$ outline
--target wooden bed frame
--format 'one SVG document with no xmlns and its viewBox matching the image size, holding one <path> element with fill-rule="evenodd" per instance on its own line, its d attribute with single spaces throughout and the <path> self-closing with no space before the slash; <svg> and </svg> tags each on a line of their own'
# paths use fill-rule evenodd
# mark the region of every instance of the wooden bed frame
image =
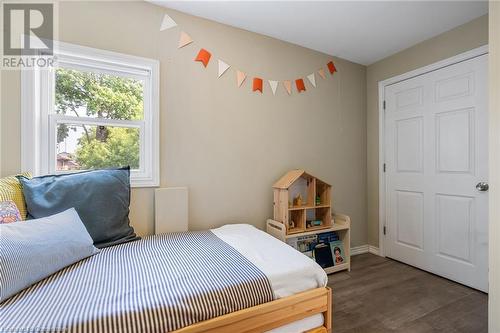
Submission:
<svg viewBox="0 0 500 333">
<path fill-rule="evenodd" d="M 323 314 L 324 318 L 324 324 L 319 327 L 306 331 L 308 333 L 322 333 L 331 332 L 332 326 L 332 313 L 333 309 L 332 296 L 332 290 L 327 287 L 321 287 L 276 300 L 197 323 L 183 328 L 173 332 L 176 333 L 238 333 L 263 332 L 318 314 Z M 158 211 L 159 207 L 166 205 L 170 202 L 176 203 L 168 209 L 177 212 L 174 218 L 163 222 L 162 232 L 166 232 L 187 231 L 187 221 L 185 225 L 186 230 L 171 229 L 178 226 L 168 224 L 174 220 L 177 224 L 179 213 L 183 216 L 188 216 L 187 207 L 187 203 L 180 205 L 177 203 L 187 201 L 187 196 L 185 188 L 171 188 L 168 199 L 157 197 L 162 194 L 163 189 L 155 191 L 155 197 L 162 203 L 155 205 L 155 212 L 156 216 L 163 216 L 163 211 Z M 178 199 L 176 201 L 171 198 Z"/>
<path fill-rule="evenodd" d="M 321 313 L 324 317 L 324 325 L 307 331 L 307 333 L 322 333 L 331 332 L 332 326 L 332 316 L 333 306 L 331 289 L 327 287 L 322 287 L 311 290 L 238 311 L 188 326 L 174 332 L 177 333 L 238 333 L 263 332 Z"/>
</svg>

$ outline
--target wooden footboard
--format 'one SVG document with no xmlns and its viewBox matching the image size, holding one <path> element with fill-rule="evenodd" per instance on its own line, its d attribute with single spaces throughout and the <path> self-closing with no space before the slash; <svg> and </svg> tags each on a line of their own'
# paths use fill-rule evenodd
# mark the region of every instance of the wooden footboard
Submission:
<svg viewBox="0 0 500 333">
<path fill-rule="evenodd" d="M 330 288 L 326 287 L 311 290 L 242 310 L 194 324 L 174 332 L 178 333 L 225 333 L 264 332 L 322 312 L 324 318 L 324 325 L 308 332 L 331 332 L 332 322 L 332 292 Z"/>
</svg>

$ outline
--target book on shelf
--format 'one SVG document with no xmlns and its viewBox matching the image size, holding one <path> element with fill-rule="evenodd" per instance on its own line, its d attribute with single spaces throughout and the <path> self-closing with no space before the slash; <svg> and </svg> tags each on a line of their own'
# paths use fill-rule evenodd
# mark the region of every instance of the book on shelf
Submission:
<svg viewBox="0 0 500 333">
<path fill-rule="evenodd" d="M 347 262 L 345 255 L 343 242 L 341 240 L 337 240 L 329 243 L 331 251 L 331 254 L 333 258 L 333 262 L 335 266 L 338 265 L 342 264 Z"/>
<path fill-rule="evenodd" d="M 292 238 L 287 239 L 286 243 L 293 247 L 299 251 L 303 253 L 305 252 L 312 251 L 312 250 L 317 243 L 317 236 L 315 235 L 310 235 L 306 236 L 300 236 Z"/>
<path fill-rule="evenodd" d="M 325 232 L 312 235 L 292 237 L 287 239 L 286 243 L 317 262 L 322 268 L 331 267 L 346 262 L 344 252 L 343 242 L 340 240 L 337 232 Z"/>
<path fill-rule="evenodd" d="M 334 266 L 331 248 L 329 243 L 320 243 L 315 246 L 315 247 L 313 252 L 315 261 L 319 265 L 323 268 L 326 268 Z"/>
<path fill-rule="evenodd" d="M 339 236 L 338 236 L 337 232 L 324 232 L 326 233 L 322 233 L 318 234 L 318 243 L 330 243 L 330 242 L 339 240 Z"/>
<path fill-rule="evenodd" d="M 312 235 L 292 237 L 287 239 L 286 243 L 301 252 L 311 251 L 316 244 L 326 243 L 324 244 L 329 243 L 334 241 L 338 241 L 339 239 L 337 232 L 327 232 L 323 233 L 320 233 Z"/>
</svg>

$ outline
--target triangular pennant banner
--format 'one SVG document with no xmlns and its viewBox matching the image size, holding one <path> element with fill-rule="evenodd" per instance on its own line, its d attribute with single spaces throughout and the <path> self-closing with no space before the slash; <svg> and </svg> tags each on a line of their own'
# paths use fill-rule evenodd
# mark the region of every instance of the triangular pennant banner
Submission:
<svg viewBox="0 0 500 333">
<path fill-rule="evenodd" d="M 261 78 L 255 77 L 253 80 L 253 87 L 252 91 L 260 91 L 261 94 L 263 91 L 263 80 Z"/>
<path fill-rule="evenodd" d="M 237 83 L 238 87 L 241 87 L 242 83 L 244 82 L 246 78 L 246 74 L 245 73 L 238 70 L 237 73 Z"/>
<path fill-rule="evenodd" d="M 291 83 L 291 81 L 285 80 L 287 81 L 283 81 L 283 85 L 285 88 L 285 89 L 290 96 L 292 92 Z"/>
<path fill-rule="evenodd" d="M 323 68 L 322 68 L 318 70 L 318 74 L 324 79 L 326 79 L 326 76 Z"/>
<path fill-rule="evenodd" d="M 178 25 L 177 24 L 169 15 L 165 14 L 162 21 L 160 29 L 160 31 L 163 31 L 174 27 Z"/>
<path fill-rule="evenodd" d="M 306 91 L 305 85 L 304 82 L 302 78 L 295 80 L 297 90 L 300 94 L 301 91 Z"/>
<path fill-rule="evenodd" d="M 218 77 L 220 78 L 230 67 L 230 65 L 229 65 L 223 61 L 219 59 L 218 60 Z"/>
<path fill-rule="evenodd" d="M 278 81 L 270 80 L 268 80 L 270 86 L 272 91 L 273 95 L 275 95 L 277 89 L 278 83 Z"/>
<path fill-rule="evenodd" d="M 313 87 L 316 87 L 315 76 L 315 74 L 313 73 L 309 74 L 311 75 L 307 75 L 308 80 L 309 80 Z"/>
<path fill-rule="evenodd" d="M 333 62 L 331 61 L 327 64 L 330 74 L 333 75 L 335 71 L 336 73 L 337 71 L 337 70 Z"/>
<path fill-rule="evenodd" d="M 196 58 L 195 57 L 195 61 L 200 61 L 205 66 L 203 67 L 207 67 L 211 57 L 211 53 L 206 50 L 202 48 L 199 52 Z"/>
<path fill-rule="evenodd" d="M 192 38 L 186 33 L 183 30 L 180 35 L 178 44 L 178 48 L 181 48 L 193 42 Z"/>
</svg>

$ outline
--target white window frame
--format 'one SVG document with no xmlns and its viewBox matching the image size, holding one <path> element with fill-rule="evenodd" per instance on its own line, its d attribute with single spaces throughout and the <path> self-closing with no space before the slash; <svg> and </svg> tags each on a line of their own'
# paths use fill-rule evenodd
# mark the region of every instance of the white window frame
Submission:
<svg viewBox="0 0 500 333">
<path fill-rule="evenodd" d="M 144 81 L 144 118 L 140 120 L 120 120 L 77 117 L 55 114 L 53 110 L 54 104 L 54 69 L 41 68 L 23 69 L 21 73 L 21 164 L 23 171 L 29 171 L 36 175 L 64 173 L 56 170 L 56 148 L 55 144 L 57 128 L 57 124 L 62 123 L 116 126 L 135 128 L 140 128 L 140 170 L 131 170 L 131 187 L 154 187 L 159 186 L 159 61 L 155 60 L 66 43 L 54 41 L 54 53 L 57 63 L 64 64 L 64 68 L 85 69 L 117 76 L 135 77 Z"/>
</svg>

